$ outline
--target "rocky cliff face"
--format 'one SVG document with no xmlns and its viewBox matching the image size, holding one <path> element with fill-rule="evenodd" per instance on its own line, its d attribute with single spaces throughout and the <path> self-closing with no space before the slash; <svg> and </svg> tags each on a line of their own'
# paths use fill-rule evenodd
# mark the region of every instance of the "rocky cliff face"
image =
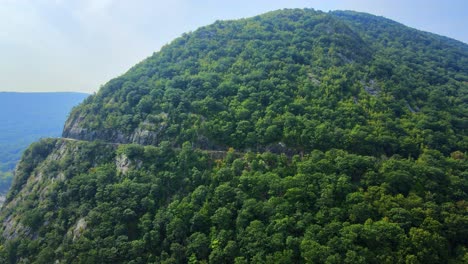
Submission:
<svg viewBox="0 0 468 264">
<path fill-rule="evenodd" d="M 32 237 L 38 237 L 36 231 L 39 226 L 46 225 L 51 221 L 52 213 L 57 205 L 52 203 L 57 202 L 57 187 L 65 184 L 70 181 L 73 176 L 85 171 L 91 170 L 99 164 L 110 162 L 114 159 L 115 155 L 116 145 L 112 144 L 98 144 L 91 142 L 60 139 L 45 139 L 36 143 L 29 148 L 23 156 L 18 165 L 15 172 L 16 178 L 8 197 L 7 203 L 2 208 L 2 215 L 4 220 L 1 224 L 2 236 L 8 239 L 14 239 L 19 236 Z M 50 210 L 51 214 L 38 213 L 45 209 Z M 45 204 L 44 199 L 50 199 L 54 196 L 53 200 L 48 200 L 53 204 Z"/>
<path fill-rule="evenodd" d="M 125 144 L 136 143 L 134 144 L 149 145 L 158 145 L 161 140 L 161 134 L 165 128 L 164 125 L 147 122 L 143 122 L 135 129 L 131 132 L 124 132 L 118 129 L 92 129 L 84 127 L 84 118 L 81 114 L 77 116 L 69 118 L 66 122 L 63 130 L 62 137 L 88 141 L 101 140 L 101 141 Z"/>
</svg>

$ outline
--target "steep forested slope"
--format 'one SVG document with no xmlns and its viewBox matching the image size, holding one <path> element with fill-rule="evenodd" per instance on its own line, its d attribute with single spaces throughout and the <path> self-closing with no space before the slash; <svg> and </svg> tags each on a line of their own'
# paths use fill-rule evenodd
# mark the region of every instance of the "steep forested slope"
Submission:
<svg viewBox="0 0 468 264">
<path fill-rule="evenodd" d="M 56 137 L 60 136 L 65 121 L 72 108 L 83 101 L 88 95 L 83 93 L 26 93 L 0 92 L 0 194 L 6 194 L 10 185 L 12 178 L 11 173 L 19 160 L 23 151 L 33 142 L 45 137 Z"/>
<path fill-rule="evenodd" d="M 457 41 L 411 29 L 392 21 L 366 14 L 342 11 L 327 13 L 307 9 L 276 11 L 252 18 L 233 21 L 220 21 L 180 37 L 102 88 L 73 111 L 64 128 L 64 139 L 46 140 L 33 144 L 25 153 L 16 173 L 14 185 L 1 212 L 3 227 L 0 255 L 6 261 L 85 263 L 251 263 L 461 263 L 468 261 L 467 138 L 468 46 Z"/>
</svg>

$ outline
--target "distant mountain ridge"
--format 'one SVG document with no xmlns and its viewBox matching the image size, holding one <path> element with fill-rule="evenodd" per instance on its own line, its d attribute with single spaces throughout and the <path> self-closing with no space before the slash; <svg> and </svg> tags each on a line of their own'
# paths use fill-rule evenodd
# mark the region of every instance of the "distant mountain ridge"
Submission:
<svg viewBox="0 0 468 264">
<path fill-rule="evenodd" d="M 50 137 L 59 137 L 63 128 L 63 124 L 72 108 L 82 102 L 90 94 L 81 93 L 63 92 L 26 93 L 10 92 L 0 92 L 0 172 L 5 173 L 14 169 L 14 167 L 19 160 L 22 152 L 26 149 L 28 145 L 41 138 Z M 2 177 L 0 188 L 0 193 L 5 193 L 9 186 L 8 181 L 11 181 L 11 177 Z"/>
</svg>

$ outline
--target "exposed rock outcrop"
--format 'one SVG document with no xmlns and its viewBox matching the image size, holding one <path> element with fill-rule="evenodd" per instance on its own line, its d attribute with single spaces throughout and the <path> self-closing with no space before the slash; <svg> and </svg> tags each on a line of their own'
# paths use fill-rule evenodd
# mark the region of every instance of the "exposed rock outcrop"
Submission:
<svg viewBox="0 0 468 264">
<path fill-rule="evenodd" d="M 0 226 L 1 234 L 4 238 L 11 239 L 21 236 L 29 237 L 34 239 L 37 235 L 36 231 L 39 225 L 47 225 L 50 221 L 49 216 L 34 212 L 37 206 L 47 199 L 54 195 L 54 190 L 53 186 L 70 180 L 67 174 L 77 175 L 80 169 L 88 170 L 100 162 L 108 162 L 115 158 L 115 151 L 116 145 L 112 144 L 105 144 L 93 142 L 75 141 L 63 139 L 45 139 L 30 148 L 37 148 L 38 150 L 32 150 L 28 149 L 27 151 L 37 152 L 41 149 L 47 149 L 43 146 L 52 146 L 51 152 L 43 152 L 44 158 L 37 160 L 37 153 L 32 156 L 26 153 L 19 162 L 15 174 L 18 175 L 24 175 L 24 180 L 17 184 L 12 186 L 10 193 L 14 193 L 14 196 L 10 195 L 8 200 L 2 207 L 2 218 L 4 219 Z M 72 232 L 74 237 L 79 236 L 87 224 L 80 219 Z M 28 164 L 32 163 L 31 159 L 36 159 L 34 169 L 30 170 Z M 28 203 L 27 207 L 23 206 L 26 200 L 35 201 L 32 203 Z M 62 169 L 50 169 L 58 167 Z"/>
<path fill-rule="evenodd" d="M 106 142 L 125 144 L 136 143 L 134 144 L 149 145 L 157 145 L 161 140 L 161 134 L 166 127 L 165 124 L 156 124 L 146 121 L 141 123 L 140 126 L 134 129 L 132 133 L 126 133 L 116 129 L 97 129 L 95 130 L 83 127 L 84 119 L 80 114 L 78 117 L 68 119 L 65 125 L 62 136 L 65 138 L 70 138 L 80 140 L 91 141 L 98 140 Z"/>
</svg>

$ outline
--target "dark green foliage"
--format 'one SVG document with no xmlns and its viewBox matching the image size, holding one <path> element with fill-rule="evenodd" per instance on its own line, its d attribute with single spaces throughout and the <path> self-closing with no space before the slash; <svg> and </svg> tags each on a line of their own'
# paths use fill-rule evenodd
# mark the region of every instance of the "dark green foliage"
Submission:
<svg viewBox="0 0 468 264">
<path fill-rule="evenodd" d="M 41 235 L 35 239 L 10 240 L 4 245 L 2 253 L 6 258 L 16 260 L 23 256 L 39 263 L 60 259 L 67 263 L 149 263 L 208 261 L 214 263 L 254 262 L 271 263 L 345 262 L 358 263 L 402 263 L 409 262 L 430 263 L 460 262 L 465 257 L 468 219 L 466 215 L 467 179 L 464 175 L 467 167 L 465 157 L 459 153 L 446 158 L 437 151 L 427 151 L 416 160 L 402 157 L 380 158 L 351 154 L 341 150 L 315 151 L 302 157 L 296 156 L 291 158 L 270 153 L 257 154 L 249 153 L 232 159 L 227 152 L 221 160 L 210 161 L 210 152 L 190 149 L 185 143 L 183 149 L 168 152 L 166 147 L 123 145 L 117 150 L 108 149 L 95 154 L 90 161 L 101 155 L 101 161 L 89 169 L 79 168 L 81 172 L 59 184 L 51 184 L 48 191 L 32 191 L 30 197 L 41 193 L 45 196 L 34 208 L 21 214 L 22 224 Z M 70 148 L 80 150 L 73 155 L 84 157 L 65 163 L 60 159 L 56 172 L 76 169 L 90 155 L 82 153 L 94 148 L 93 143 L 81 143 Z M 114 156 L 118 161 L 127 150 L 132 150 L 132 159 L 126 159 L 127 171 L 107 159 Z M 402 174 L 409 178 L 403 187 L 391 183 L 401 181 Z M 84 219 L 86 226 L 78 229 L 80 219 Z M 45 170 L 49 166 L 38 165 Z M 59 210 L 49 210 L 54 206 Z"/>
<path fill-rule="evenodd" d="M 468 236 L 466 108 L 468 47 L 462 43 L 410 29 L 389 20 L 355 12 L 325 13 L 307 9 L 277 11 L 249 19 L 216 23 L 180 37 L 122 76 L 112 80 L 72 112 L 63 134 L 80 140 L 53 140 L 38 142 L 26 151 L 9 200 L 2 211 L 3 237 L 0 258 L 6 262 L 50 263 L 56 260 L 66 263 L 465 263 L 468 259 Z"/>
</svg>

